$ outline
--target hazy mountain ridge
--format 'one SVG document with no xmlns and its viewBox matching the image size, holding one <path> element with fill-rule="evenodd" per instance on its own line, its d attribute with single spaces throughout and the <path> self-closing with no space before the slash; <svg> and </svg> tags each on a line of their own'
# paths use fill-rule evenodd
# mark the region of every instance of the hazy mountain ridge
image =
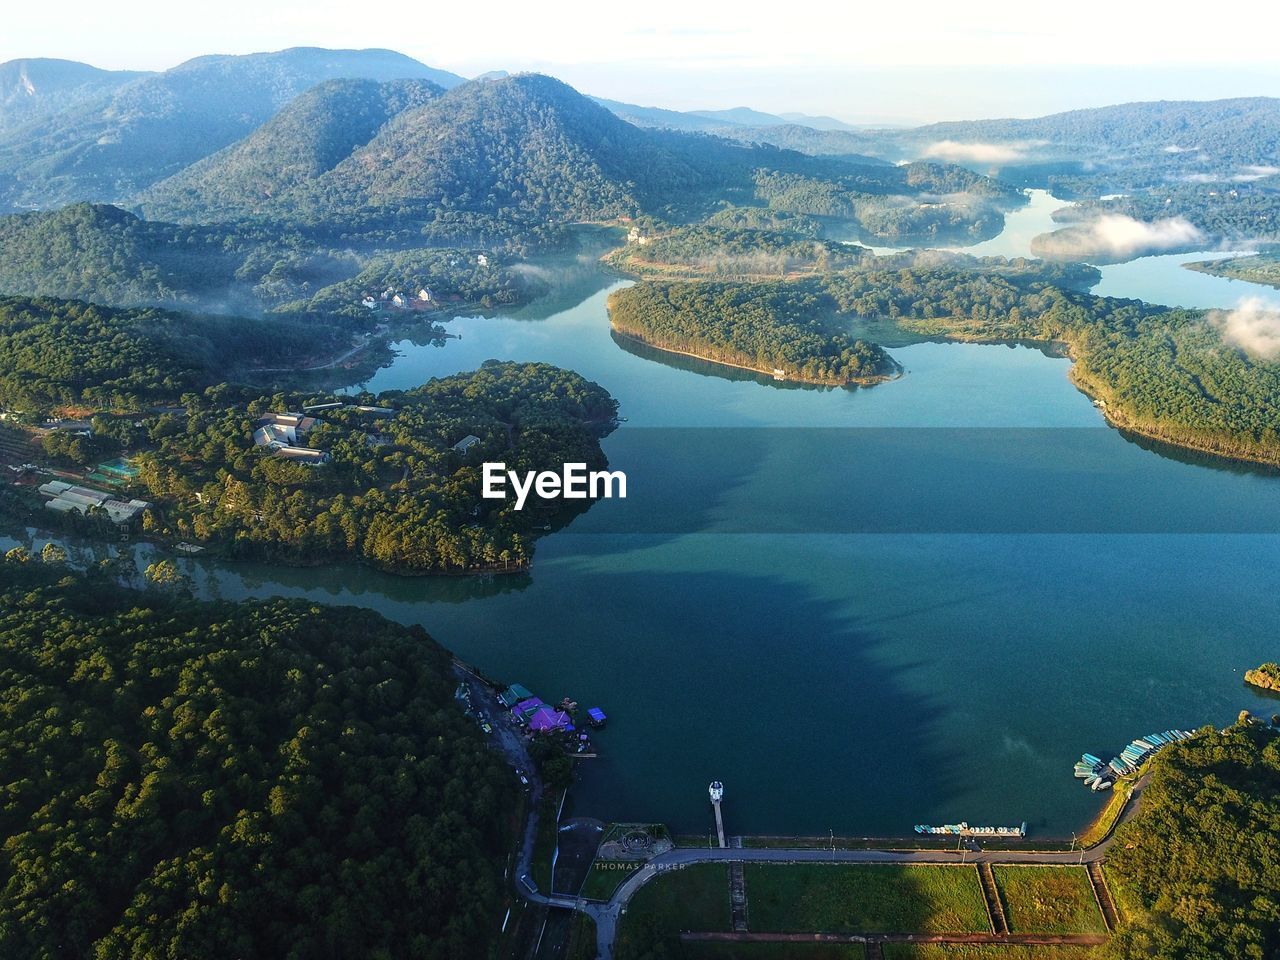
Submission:
<svg viewBox="0 0 1280 960">
<path fill-rule="evenodd" d="M 56 205 L 77 200 L 122 200 L 249 134 L 296 96 L 323 80 L 348 78 L 376 80 L 421 79 L 454 83 L 460 79 L 388 50 L 353 51 L 295 48 L 274 53 L 196 58 L 162 73 L 140 77 L 102 96 L 79 103 L 52 116 L 14 128 L 0 139 L 0 205 L 14 208 Z"/>
<path fill-rule="evenodd" d="M 79 102 L 101 96 L 147 74 L 143 71 L 115 71 L 103 70 L 84 63 L 50 58 L 27 58 L 0 63 L 0 132 L 54 114 Z"/>
</svg>

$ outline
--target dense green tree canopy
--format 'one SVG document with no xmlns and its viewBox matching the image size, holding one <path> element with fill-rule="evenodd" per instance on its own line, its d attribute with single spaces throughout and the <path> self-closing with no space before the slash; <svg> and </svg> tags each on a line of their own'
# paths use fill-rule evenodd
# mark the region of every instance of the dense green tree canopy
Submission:
<svg viewBox="0 0 1280 960">
<path fill-rule="evenodd" d="M 513 780 L 453 704 L 449 657 L 420 629 L 397 626 L 368 611 L 281 601 L 207 604 L 137 594 L 42 563 L 0 562 L 0 882 L 0 955 L 17 958 L 263 958 L 475 958 L 496 928 Z"/>
<path fill-rule="evenodd" d="M 880 348 L 841 332 L 831 318 L 831 300 L 800 284 L 772 283 L 751 285 L 709 282 L 643 282 L 614 293 L 609 302 L 612 327 L 619 334 L 658 348 L 691 354 L 712 361 L 748 367 L 766 373 L 780 372 L 786 378 L 818 383 L 839 384 L 888 376 L 894 365 Z"/>
<path fill-rule="evenodd" d="M 190 316 L 153 309 L 116 309 L 75 301 L 0 297 L 0 409 L 35 415 L 61 405 L 86 405 L 96 409 L 137 411 L 150 404 L 176 401 L 184 393 L 221 380 L 242 361 L 263 357 L 296 357 L 298 345 L 309 351 L 333 342 L 333 332 L 307 330 L 299 324 Z"/>
<path fill-rule="evenodd" d="M 1106 950 L 1107 956 L 1129 960 L 1159 956 L 1163 960 L 1264 960 L 1280 955 L 1280 736 L 1246 721 L 1224 732 L 1208 729 L 1189 741 L 1169 747 L 1154 759 L 1152 781 L 1143 793 L 1137 818 L 1119 828 L 1107 862 L 1109 873 L 1146 910 L 1131 919 Z"/>
<path fill-rule="evenodd" d="M 233 556 L 269 557 L 297 563 L 357 557 L 389 571 L 416 573 L 521 567 L 531 559 L 534 542 L 551 519 L 568 515 L 566 501 L 532 498 L 521 512 L 509 501 L 481 500 L 481 461 L 502 461 L 512 470 L 559 470 L 564 462 L 582 462 L 597 470 L 607 465 L 599 440 L 615 427 L 616 402 L 597 384 L 551 365 L 488 362 L 476 371 L 434 380 L 415 390 L 383 393 L 375 401 L 395 409 L 391 416 L 370 415 L 351 408 L 316 413 L 323 422 L 301 441 L 330 454 L 330 462 L 313 467 L 285 461 L 252 443 L 254 412 L 284 406 L 283 397 L 231 408 L 202 403 L 183 416 L 162 416 L 150 422 L 148 447 L 138 456 L 141 488 L 159 504 L 146 523 L 155 532 L 212 546 Z M 469 434 L 481 438 L 480 447 L 464 457 L 452 447 Z"/>
</svg>

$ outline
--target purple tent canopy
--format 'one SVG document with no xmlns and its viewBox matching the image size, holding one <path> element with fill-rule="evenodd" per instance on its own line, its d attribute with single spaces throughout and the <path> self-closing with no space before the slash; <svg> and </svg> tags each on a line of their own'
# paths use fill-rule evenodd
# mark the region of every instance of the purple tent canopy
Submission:
<svg viewBox="0 0 1280 960">
<path fill-rule="evenodd" d="M 544 702 L 540 698 L 532 697 L 516 704 L 511 710 L 517 714 L 523 714 L 531 710 L 544 706 Z"/>
<path fill-rule="evenodd" d="M 563 729 L 569 722 L 569 718 L 567 714 L 544 705 L 536 710 L 529 720 L 529 728 L 536 732 L 546 732 Z"/>
</svg>

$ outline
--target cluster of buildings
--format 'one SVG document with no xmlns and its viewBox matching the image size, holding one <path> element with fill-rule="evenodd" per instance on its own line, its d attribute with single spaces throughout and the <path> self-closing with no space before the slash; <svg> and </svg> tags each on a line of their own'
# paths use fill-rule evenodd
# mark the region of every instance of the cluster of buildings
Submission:
<svg viewBox="0 0 1280 960">
<path fill-rule="evenodd" d="M 325 451 L 303 445 L 304 439 L 321 421 L 311 414 L 338 409 L 352 409 L 359 413 L 375 417 L 391 417 L 397 412 L 394 408 L 378 406 L 350 404 L 342 400 L 303 406 L 301 413 L 290 412 L 266 414 L 255 422 L 254 441 L 257 446 L 270 449 L 274 455 L 296 462 L 312 465 L 328 462 L 329 456 Z M 379 435 L 369 434 L 366 438 L 373 446 L 388 440 Z"/>
<path fill-rule="evenodd" d="M 568 739 L 578 753 L 589 749 L 589 739 L 587 734 L 579 732 L 573 720 L 579 706 L 567 697 L 554 707 L 546 703 L 520 684 L 513 684 L 497 698 L 510 711 L 514 720 L 532 733 L 541 735 L 558 734 Z M 603 727 L 608 719 L 605 714 L 598 706 L 586 709 L 586 724 L 596 728 Z"/>
<path fill-rule="evenodd" d="M 49 498 L 45 505 L 48 509 L 64 513 L 74 511 L 86 515 L 93 509 L 102 509 L 114 523 L 122 525 L 131 522 L 150 506 L 150 502 L 134 499 L 126 501 L 117 499 L 110 494 L 58 480 L 53 480 L 39 486 L 39 492 Z"/>
<path fill-rule="evenodd" d="M 302 413 L 269 413 L 255 423 L 254 442 L 257 446 L 270 449 L 277 457 L 309 465 L 327 462 L 328 454 L 320 450 L 302 445 L 301 441 L 319 421 L 315 418 Z"/>
<path fill-rule="evenodd" d="M 407 296 L 393 288 L 388 288 L 379 296 L 367 295 L 362 299 L 361 304 L 368 309 L 377 311 L 389 309 L 400 310 L 425 310 L 434 308 L 435 299 L 430 287 L 422 286 L 416 296 Z"/>
</svg>

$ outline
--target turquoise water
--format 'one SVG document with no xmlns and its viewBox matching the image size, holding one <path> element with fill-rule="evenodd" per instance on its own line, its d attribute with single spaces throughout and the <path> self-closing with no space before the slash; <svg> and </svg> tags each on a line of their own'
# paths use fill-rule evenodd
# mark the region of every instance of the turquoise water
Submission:
<svg viewBox="0 0 1280 960">
<path fill-rule="evenodd" d="M 899 381 L 859 390 L 789 387 L 691 362 L 672 362 L 623 350 L 609 335 L 605 304 L 610 282 L 600 277 L 553 304 L 498 318 L 455 319 L 445 347 L 400 344 L 398 359 L 364 385 L 373 390 L 406 387 L 495 358 L 553 361 L 597 380 L 619 398 L 626 422 L 605 443 L 613 466 L 627 471 L 633 495 L 627 502 L 600 502 L 565 531 L 542 540 L 531 575 L 496 579 L 400 579 L 352 566 L 299 570 L 182 561 L 207 593 L 230 597 L 285 595 L 372 607 L 401 622 L 422 624 L 441 642 L 494 676 L 523 683 L 548 700 L 568 695 L 609 712 L 599 759 L 581 763 L 576 810 L 608 819 L 665 820 L 683 832 L 706 827 L 706 783 L 723 780 L 728 827 L 733 832 L 899 834 L 921 822 L 1028 823 L 1038 835 L 1067 835 L 1089 819 L 1099 802 L 1070 775 L 1081 751 L 1108 752 L 1147 732 L 1231 720 L 1242 707 L 1270 714 L 1280 708 L 1242 685 L 1243 670 L 1276 655 L 1280 480 L 1262 471 L 1201 465 L 1129 442 L 1067 381 L 1068 361 L 1031 348 L 927 343 L 892 350 L 907 372 Z M 1247 286 L 1185 271 L 1167 257 L 1104 269 L 1104 285 L 1180 283 L 1178 296 L 1229 307 Z M 1017 255 L 1037 224 L 1015 220 L 1002 253 Z M 1040 217 L 1057 204 L 1036 198 Z"/>
</svg>

